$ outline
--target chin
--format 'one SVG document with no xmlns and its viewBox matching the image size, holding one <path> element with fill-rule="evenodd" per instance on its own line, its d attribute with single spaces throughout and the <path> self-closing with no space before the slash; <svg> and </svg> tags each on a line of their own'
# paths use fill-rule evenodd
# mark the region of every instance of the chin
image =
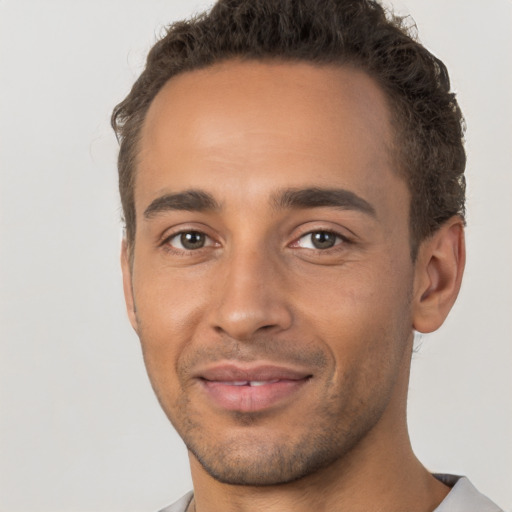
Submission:
<svg viewBox="0 0 512 512">
<path fill-rule="evenodd" d="M 333 432 L 313 435 L 304 434 L 293 441 L 289 439 L 269 439 L 268 435 L 259 437 L 252 432 L 246 436 L 233 437 L 228 441 L 213 443 L 211 439 L 204 443 L 191 439 L 186 443 L 190 453 L 196 458 L 206 473 L 219 482 L 232 485 L 257 486 L 268 486 L 288 484 L 309 476 L 334 464 L 345 456 L 359 440 L 359 436 L 336 434 L 336 443 L 333 443 Z"/>
</svg>

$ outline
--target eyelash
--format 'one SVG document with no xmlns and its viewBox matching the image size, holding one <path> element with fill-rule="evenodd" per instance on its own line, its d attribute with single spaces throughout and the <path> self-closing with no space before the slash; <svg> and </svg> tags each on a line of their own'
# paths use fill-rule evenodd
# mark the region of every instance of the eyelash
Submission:
<svg viewBox="0 0 512 512">
<path fill-rule="evenodd" d="M 202 250 L 217 245 L 215 241 L 203 231 L 196 229 L 183 229 L 183 230 L 173 233 L 165 238 L 160 244 L 163 249 L 168 252 L 179 255 L 192 255 L 196 254 Z M 352 244 L 352 240 L 338 232 L 331 229 L 316 229 L 305 232 L 298 237 L 290 244 L 287 246 L 301 248 L 298 244 L 300 240 L 312 235 L 320 233 L 329 234 L 334 236 L 338 239 L 332 247 L 324 248 L 323 249 L 312 247 L 302 247 L 302 249 L 327 254 L 340 249 L 340 245 Z M 191 233 L 202 235 L 211 242 L 203 246 L 196 249 L 183 249 L 175 247 L 170 244 L 172 240 L 185 234 L 193 234 Z"/>
<path fill-rule="evenodd" d="M 200 250 L 205 248 L 214 246 L 215 244 L 212 238 L 205 233 L 205 232 L 198 229 L 183 229 L 168 236 L 161 242 L 160 246 L 166 251 L 174 254 L 181 255 L 192 255 L 199 252 Z M 185 234 L 193 234 L 191 233 L 202 235 L 213 243 L 204 246 L 197 249 L 183 249 L 174 247 L 169 243 L 173 240 Z"/>
<path fill-rule="evenodd" d="M 321 233 L 335 236 L 337 240 L 338 239 L 332 247 L 322 249 L 313 247 L 303 247 L 303 249 L 314 251 L 321 253 L 329 253 L 333 251 L 340 250 L 340 245 L 350 244 L 351 240 L 346 236 L 336 231 L 329 229 L 317 229 L 306 232 L 299 237 L 290 245 L 293 246 L 306 237 L 312 237 L 312 235 Z"/>
</svg>

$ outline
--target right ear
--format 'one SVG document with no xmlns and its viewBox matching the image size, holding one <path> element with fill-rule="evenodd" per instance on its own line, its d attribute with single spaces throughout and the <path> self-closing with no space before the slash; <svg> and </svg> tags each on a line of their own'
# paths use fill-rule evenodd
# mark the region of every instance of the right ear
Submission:
<svg viewBox="0 0 512 512">
<path fill-rule="evenodd" d="M 133 293 L 132 278 L 132 273 L 131 256 L 127 241 L 123 238 L 121 253 L 121 264 L 123 280 L 123 287 L 126 306 L 129 319 L 132 326 L 135 331 L 138 332 L 138 324 L 136 315 L 136 311 Z"/>
</svg>

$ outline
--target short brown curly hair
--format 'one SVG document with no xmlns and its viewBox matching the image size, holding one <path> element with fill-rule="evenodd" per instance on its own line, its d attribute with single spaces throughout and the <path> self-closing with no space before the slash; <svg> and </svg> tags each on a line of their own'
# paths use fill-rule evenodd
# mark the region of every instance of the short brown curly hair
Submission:
<svg viewBox="0 0 512 512">
<path fill-rule="evenodd" d="M 455 215 L 465 216 L 465 181 L 464 120 L 454 94 L 450 90 L 450 82 L 446 66 L 416 40 L 404 19 L 388 12 L 375 0 L 219 0 L 210 10 L 191 19 L 169 25 L 165 34 L 149 52 L 145 69 L 125 99 L 115 107 L 112 116 L 112 125 L 120 143 L 118 162 L 119 184 L 128 245 L 133 246 L 136 231 L 134 195 L 134 185 L 140 133 L 149 105 L 166 82 L 179 73 L 206 67 L 218 62 L 234 58 L 265 60 L 305 61 L 314 64 L 351 65 L 363 70 L 376 80 L 388 96 L 395 134 L 393 150 L 398 172 L 408 185 L 411 195 L 410 215 L 411 251 L 414 259 L 420 242 L 438 229 L 446 220 Z"/>
</svg>

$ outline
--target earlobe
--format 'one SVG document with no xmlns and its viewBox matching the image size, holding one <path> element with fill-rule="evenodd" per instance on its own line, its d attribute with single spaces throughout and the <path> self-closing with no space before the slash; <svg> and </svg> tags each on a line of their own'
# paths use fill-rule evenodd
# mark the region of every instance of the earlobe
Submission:
<svg viewBox="0 0 512 512">
<path fill-rule="evenodd" d="M 121 253 L 121 264 L 123 279 L 123 287 L 126 306 L 129 319 L 132 326 L 135 331 L 138 332 L 138 324 L 136 314 L 135 304 L 133 295 L 132 276 L 130 253 L 126 239 L 123 239 Z"/>
<path fill-rule="evenodd" d="M 440 327 L 446 318 L 456 299 L 460 289 L 465 263 L 465 250 L 464 227 L 462 219 L 458 216 L 454 216 L 447 221 L 430 237 L 421 244 L 415 266 L 415 274 L 413 303 L 413 328 L 419 332 L 426 333 L 434 331 Z"/>
</svg>

